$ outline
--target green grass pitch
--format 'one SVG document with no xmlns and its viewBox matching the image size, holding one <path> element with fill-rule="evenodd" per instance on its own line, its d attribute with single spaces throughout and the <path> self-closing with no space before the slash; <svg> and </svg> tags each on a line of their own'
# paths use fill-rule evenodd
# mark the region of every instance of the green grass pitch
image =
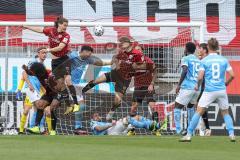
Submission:
<svg viewBox="0 0 240 160">
<path fill-rule="evenodd" d="M 190 143 L 182 143 L 178 142 L 179 137 L 173 136 L 164 136 L 160 137 L 146 136 L 135 136 L 131 137 L 101 136 L 98 137 L 94 136 L 0 136 L 0 160 L 74 160 L 146 160 L 240 160 L 240 142 L 238 141 L 234 143 L 230 142 L 227 136 L 223 137 L 193 137 L 192 142 Z"/>
</svg>

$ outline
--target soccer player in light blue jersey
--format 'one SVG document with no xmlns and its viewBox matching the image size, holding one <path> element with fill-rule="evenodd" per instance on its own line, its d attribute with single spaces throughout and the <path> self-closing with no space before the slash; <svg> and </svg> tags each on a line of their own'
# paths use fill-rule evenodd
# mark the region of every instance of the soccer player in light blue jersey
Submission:
<svg viewBox="0 0 240 160">
<path fill-rule="evenodd" d="M 93 133 L 93 135 L 135 135 L 135 131 L 134 134 L 127 134 L 130 132 L 127 132 L 133 129 L 133 127 L 138 128 L 146 129 L 153 132 L 154 133 L 158 136 L 161 134 L 157 131 L 161 128 L 160 123 L 154 121 L 146 118 L 142 116 L 138 115 L 136 115 L 133 117 L 127 116 L 129 117 L 125 117 L 122 119 L 117 120 L 119 121 L 112 120 L 112 123 L 107 122 L 103 122 L 102 123 L 101 118 L 98 113 L 94 113 L 90 124 L 91 129 Z M 166 125 L 167 121 L 163 121 L 162 125 Z"/>
<path fill-rule="evenodd" d="M 86 131 L 82 130 L 82 114 L 85 109 L 85 103 L 83 98 L 81 94 L 82 93 L 80 87 L 79 88 L 80 81 L 82 77 L 83 73 L 88 65 L 103 66 L 107 65 L 111 65 L 111 62 L 105 62 L 98 58 L 94 56 L 92 56 L 93 51 L 94 51 L 92 47 L 85 45 L 86 46 L 82 46 L 80 52 L 72 52 L 69 56 L 69 57 L 71 60 L 71 78 L 72 82 L 76 89 L 77 97 L 80 108 L 80 110 L 78 111 L 74 111 L 74 107 L 71 106 L 67 108 L 65 114 L 69 114 L 70 112 L 74 112 L 75 116 L 75 128 L 74 133 L 78 135 L 85 134 L 86 134 Z M 97 74 L 99 73 L 94 73 Z"/>
<path fill-rule="evenodd" d="M 194 110 L 194 104 L 196 104 L 198 96 L 199 96 L 199 92 L 194 90 L 194 88 L 197 83 L 197 78 L 200 64 L 200 60 L 199 59 L 194 53 L 196 49 L 195 43 L 189 42 L 185 44 L 185 53 L 187 55 L 183 57 L 181 61 L 182 73 L 176 89 L 176 92 L 177 96 L 175 101 L 174 116 L 174 120 L 176 128 L 176 132 L 177 134 L 181 134 L 182 130 L 181 125 L 181 111 L 185 105 L 186 107 L 187 105 L 188 118 L 188 122 L 189 124 L 195 111 Z"/>
<path fill-rule="evenodd" d="M 231 143 L 236 141 L 234 134 L 234 130 L 233 121 L 228 111 L 229 106 L 227 93 L 226 91 L 226 87 L 234 78 L 234 73 L 227 59 L 222 56 L 217 54 L 217 50 L 219 49 L 219 44 L 216 38 L 211 38 L 208 42 L 209 55 L 202 60 L 201 64 L 198 78 L 198 82 L 194 90 L 198 90 L 201 84 L 204 76 L 205 82 L 205 86 L 204 91 L 199 101 L 197 110 L 194 115 L 191 121 L 187 131 L 187 135 L 180 139 L 181 142 L 190 142 L 193 132 L 196 127 L 198 123 L 200 118 L 203 114 L 210 104 L 216 101 L 218 104 L 224 119 Z M 225 82 L 225 75 L 227 71 L 230 76 Z"/>
</svg>

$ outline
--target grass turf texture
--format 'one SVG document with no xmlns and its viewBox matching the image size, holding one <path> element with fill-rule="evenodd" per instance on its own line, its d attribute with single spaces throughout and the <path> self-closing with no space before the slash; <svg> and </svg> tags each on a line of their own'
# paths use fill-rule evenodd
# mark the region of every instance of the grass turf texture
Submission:
<svg viewBox="0 0 240 160">
<path fill-rule="evenodd" d="M 238 160 L 240 156 L 240 142 L 231 143 L 227 136 L 223 137 L 193 137 L 192 142 L 190 143 L 186 143 L 178 142 L 179 138 L 174 136 L 170 137 L 137 136 L 131 137 L 100 136 L 98 137 L 92 136 L 0 136 L 0 159 L 3 160 L 48 160 L 52 159 L 57 160 L 76 160 L 80 159 L 85 160 L 144 160 L 160 160 L 215 160 Z"/>
</svg>

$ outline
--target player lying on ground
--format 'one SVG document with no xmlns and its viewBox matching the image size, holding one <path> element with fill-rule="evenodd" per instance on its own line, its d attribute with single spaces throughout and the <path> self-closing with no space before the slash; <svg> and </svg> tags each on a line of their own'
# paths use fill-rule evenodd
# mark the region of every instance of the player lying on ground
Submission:
<svg viewBox="0 0 240 160">
<path fill-rule="evenodd" d="M 234 78 L 234 73 L 227 59 L 222 56 L 217 54 L 217 50 L 219 49 L 219 44 L 215 37 L 208 40 L 208 47 L 209 55 L 202 60 L 199 73 L 197 85 L 195 86 L 195 90 L 199 90 L 199 88 L 202 83 L 203 77 L 205 80 L 205 86 L 204 91 L 199 101 L 198 105 L 197 110 L 193 116 L 187 131 L 187 135 L 181 138 L 180 141 L 185 142 L 190 142 L 192 137 L 193 132 L 198 124 L 200 118 L 204 113 L 210 104 L 216 101 L 218 104 L 220 109 L 226 125 L 226 129 L 228 130 L 229 137 L 232 142 L 235 142 L 234 128 L 232 119 L 228 111 L 229 106 L 227 93 L 226 92 L 226 87 Z M 227 71 L 229 73 L 229 77 L 225 83 L 225 76 Z"/>
<path fill-rule="evenodd" d="M 115 68 L 111 70 L 111 72 L 106 73 L 94 80 L 89 82 L 82 90 L 83 93 L 87 92 L 88 90 L 101 83 L 108 82 L 115 82 L 115 96 L 113 105 L 110 110 L 106 117 L 107 121 L 108 120 L 112 119 L 116 109 L 121 105 L 122 98 L 126 91 L 129 86 L 132 77 L 135 71 L 134 70 L 137 65 L 136 63 L 140 62 L 140 64 L 143 60 L 142 59 L 143 55 L 141 51 L 136 50 L 128 37 L 122 37 L 119 39 L 120 45 L 119 43 L 120 50 L 117 54 L 117 55 L 113 57 L 113 62 L 115 66 Z"/>
<path fill-rule="evenodd" d="M 195 43 L 189 42 L 185 45 L 185 56 L 182 58 L 181 63 L 182 71 L 180 79 L 177 86 L 176 91 L 177 96 L 175 101 L 174 116 L 174 120 L 176 128 L 176 134 L 181 134 L 182 130 L 181 125 L 181 111 L 183 107 L 187 105 L 188 123 L 189 124 L 191 120 L 195 110 L 194 111 L 194 106 L 197 102 L 197 99 L 199 95 L 199 91 L 194 90 L 194 88 L 197 83 L 197 78 L 200 64 L 200 60 L 199 59 L 194 53 L 196 49 Z"/>
<path fill-rule="evenodd" d="M 112 62 L 105 62 L 100 59 L 99 58 L 92 55 L 94 51 L 92 47 L 85 45 L 83 46 L 82 46 L 80 51 L 79 54 L 74 52 L 73 52 L 69 55 L 71 63 L 71 72 L 72 82 L 75 87 L 80 89 L 76 89 L 78 100 L 80 107 L 80 111 L 75 112 L 75 128 L 74 133 L 77 134 L 85 134 L 86 130 L 85 133 L 82 129 L 82 113 L 85 109 L 85 104 L 80 87 L 78 87 L 84 71 L 85 70 L 87 65 L 103 66 L 112 64 Z M 74 107 L 70 106 L 69 106 L 65 112 L 64 114 L 68 114 L 72 112 L 74 112 Z M 94 73 L 97 75 L 98 75 L 98 73 Z"/>
<path fill-rule="evenodd" d="M 137 111 L 138 104 L 142 104 L 143 99 L 146 98 L 146 100 L 150 108 L 150 112 L 151 116 L 155 117 L 154 115 L 158 116 L 158 114 L 157 112 L 153 113 L 152 112 L 154 105 L 155 107 L 154 90 L 154 83 L 156 79 L 157 75 L 157 70 L 154 63 L 149 57 L 145 56 L 144 55 L 144 59 L 143 63 L 147 65 L 148 65 L 147 69 L 141 70 L 136 70 L 134 76 L 134 89 L 132 103 L 130 114 L 131 116 L 135 116 Z M 142 46 L 137 45 L 135 48 L 143 53 L 143 49 Z"/>
<path fill-rule="evenodd" d="M 19 84 L 18 89 L 16 96 L 16 99 L 19 100 L 22 98 L 22 94 L 21 91 L 24 85 L 24 81 L 25 82 L 27 83 L 26 94 L 27 94 L 25 99 L 24 102 L 24 108 L 23 113 L 21 116 L 19 132 L 19 134 L 23 134 L 24 132 L 24 128 L 30 109 L 34 106 L 34 113 L 32 117 L 31 118 L 29 125 L 30 128 L 34 126 L 35 125 L 36 113 L 36 109 L 34 105 L 33 104 L 35 101 L 39 100 L 39 97 L 44 94 L 45 90 L 36 76 L 32 76 L 27 74 L 26 71 L 23 71 L 22 73 L 22 77 Z M 34 60 L 29 62 L 28 65 L 29 70 L 34 62 L 38 62 L 43 64 L 46 58 L 46 53 L 41 51 L 43 49 L 47 47 L 41 47 L 37 49 L 37 54 Z M 45 131 L 44 130 L 44 125 L 45 121 L 43 117 L 42 120 L 40 124 L 41 132 Z"/>
<path fill-rule="evenodd" d="M 93 135 L 135 135 L 135 132 L 133 132 L 133 127 L 138 128 L 146 129 L 150 131 L 155 133 L 156 135 L 160 135 L 160 130 L 161 128 L 160 123 L 157 122 L 146 118 L 139 115 L 135 115 L 134 117 L 125 117 L 122 119 L 117 120 L 119 121 L 112 120 L 112 123 L 107 122 L 103 122 L 102 123 L 101 118 L 98 113 L 94 113 L 92 118 L 90 126 L 93 133 Z M 162 125 L 162 126 L 166 125 L 166 124 L 165 120 L 164 122 Z M 130 134 L 127 133 L 131 130 Z"/>
</svg>

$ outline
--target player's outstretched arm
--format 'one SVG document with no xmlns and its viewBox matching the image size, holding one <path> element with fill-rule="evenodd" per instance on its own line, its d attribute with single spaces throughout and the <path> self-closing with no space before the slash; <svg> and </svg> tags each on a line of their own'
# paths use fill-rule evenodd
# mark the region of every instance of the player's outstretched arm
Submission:
<svg viewBox="0 0 240 160">
<path fill-rule="evenodd" d="M 227 71 L 229 73 L 229 77 L 225 83 L 226 87 L 227 86 L 231 83 L 234 78 L 234 73 L 232 69 L 231 69 Z"/>
<path fill-rule="evenodd" d="M 47 47 L 46 52 L 58 52 L 62 50 L 66 45 L 65 43 L 60 43 L 59 46 L 52 48 L 48 48 Z"/>
<path fill-rule="evenodd" d="M 24 29 L 28 29 L 35 32 L 39 33 L 43 33 L 43 28 L 41 27 L 25 26 L 23 26 Z"/>
<path fill-rule="evenodd" d="M 103 61 L 99 59 L 95 61 L 94 64 L 94 65 L 99 66 L 101 66 L 112 65 L 112 61 L 109 62 Z"/>
</svg>

